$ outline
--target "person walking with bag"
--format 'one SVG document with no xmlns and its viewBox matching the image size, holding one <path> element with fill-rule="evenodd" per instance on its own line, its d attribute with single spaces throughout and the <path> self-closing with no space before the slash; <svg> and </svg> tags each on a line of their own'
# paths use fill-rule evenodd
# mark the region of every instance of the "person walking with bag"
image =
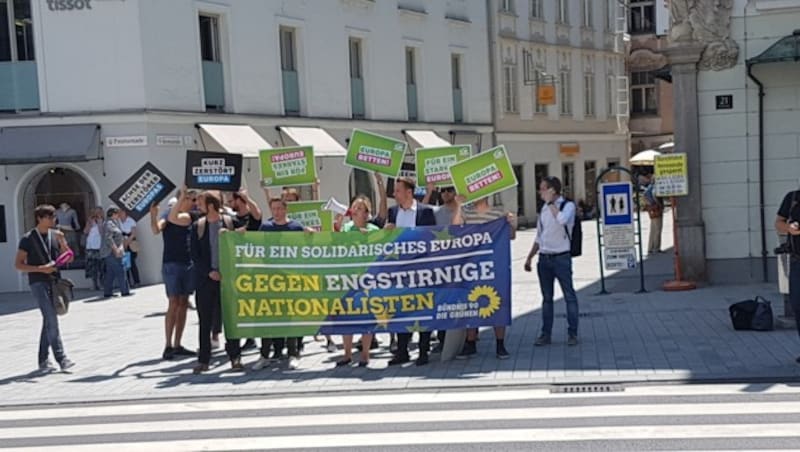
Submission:
<svg viewBox="0 0 800 452">
<path fill-rule="evenodd" d="M 27 273 L 30 290 L 37 302 L 43 319 L 38 354 L 38 366 L 40 371 L 45 372 L 53 371 L 54 367 L 49 360 L 50 349 L 63 372 L 75 365 L 67 358 L 60 335 L 59 324 L 53 297 L 53 285 L 59 274 L 54 260 L 61 254 L 67 253 L 70 249 L 62 232 L 55 230 L 55 207 L 51 205 L 39 205 L 34 211 L 36 227 L 24 235 L 20 241 L 15 259 L 15 268 L 19 271 Z"/>
</svg>

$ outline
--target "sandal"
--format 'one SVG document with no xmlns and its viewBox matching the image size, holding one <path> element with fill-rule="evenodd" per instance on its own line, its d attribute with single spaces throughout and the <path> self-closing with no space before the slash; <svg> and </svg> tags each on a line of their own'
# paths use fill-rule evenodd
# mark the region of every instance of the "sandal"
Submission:
<svg viewBox="0 0 800 452">
<path fill-rule="evenodd" d="M 351 359 L 342 359 L 336 363 L 336 367 L 344 367 L 350 365 L 352 361 Z"/>
</svg>

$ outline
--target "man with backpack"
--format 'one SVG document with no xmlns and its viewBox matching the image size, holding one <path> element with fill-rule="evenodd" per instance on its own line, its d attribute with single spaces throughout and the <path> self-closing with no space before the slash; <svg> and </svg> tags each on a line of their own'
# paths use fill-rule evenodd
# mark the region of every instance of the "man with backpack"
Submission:
<svg viewBox="0 0 800 452">
<path fill-rule="evenodd" d="M 576 204 L 561 195 L 562 184 L 557 177 L 545 177 L 539 185 L 539 195 L 545 203 L 539 215 L 536 239 L 526 260 L 524 270 L 530 273 L 532 259 L 538 252 L 539 256 L 537 271 L 543 299 L 542 308 L 543 327 L 541 333 L 535 342 L 536 346 L 550 345 L 554 313 L 553 303 L 554 293 L 554 283 L 557 279 L 564 295 L 567 307 L 568 335 L 567 346 L 574 346 L 578 344 L 578 320 L 579 314 L 578 301 L 572 279 L 572 257 L 580 254 L 580 242 L 582 237 L 579 231 L 580 226 L 576 218 Z"/>
</svg>

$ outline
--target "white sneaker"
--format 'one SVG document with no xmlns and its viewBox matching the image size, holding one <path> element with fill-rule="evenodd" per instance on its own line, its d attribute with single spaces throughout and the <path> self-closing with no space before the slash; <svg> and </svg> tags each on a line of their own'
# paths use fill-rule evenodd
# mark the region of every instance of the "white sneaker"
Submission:
<svg viewBox="0 0 800 452">
<path fill-rule="evenodd" d="M 258 360 L 258 361 L 251 366 L 252 370 L 257 371 L 269 366 L 271 362 L 270 360 L 261 356 Z"/>
<path fill-rule="evenodd" d="M 326 346 L 326 349 L 328 353 L 334 353 L 337 351 L 337 347 L 335 343 L 331 342 L 328 342 Z"/>
<path fill-rule="evenodd" d="M 215 350 L 220 348 L 220 342 L 221 341 L 212 339 L 211 342 L 212 349 L 216 349 Z"/>
<path fill-rule="evenodd" d="M 289 360 L 288 364 L 288 368 L 291 370 L 295 370 L 299 368 L 299 358 L 295 357 L 290 357 Z"/>
</svg>

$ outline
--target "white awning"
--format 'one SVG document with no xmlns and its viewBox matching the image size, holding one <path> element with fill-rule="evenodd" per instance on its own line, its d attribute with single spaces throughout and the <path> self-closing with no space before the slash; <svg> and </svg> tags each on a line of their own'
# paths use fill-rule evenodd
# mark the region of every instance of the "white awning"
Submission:
<svg viewBox="0 0 800 452">
<path fill-rule="evenodd" d="M 263 149 L 270 149 L 273 147 L 265 140 L 249 125 L 198 124 L 197 127 L 201 128 L 201 133 L 205 133 L 227 152 L 241 154 L 245 157 L 259 157 L 259 151 Z"/>
<path fill-rule="evenodd" d="M 314 151 L 314 156 L 330 157 L 345 156 L 347 152 L 344 147 L 322 128 L 314 127 L 286 127 L 282 126 L 278 129 L 284 133 L 298 146 L 312 146 Z"/>
<path fill-rule="evenodd" d="M 404 130 L 405 135 L 413 141 L 412 145 L 414 149 L 419 148 L 431 148 L 451 146 L 452 144 L 438 135 L 432 130 Z M 414 143 L 417 146 L 413 146 Z"/>
</svg>

